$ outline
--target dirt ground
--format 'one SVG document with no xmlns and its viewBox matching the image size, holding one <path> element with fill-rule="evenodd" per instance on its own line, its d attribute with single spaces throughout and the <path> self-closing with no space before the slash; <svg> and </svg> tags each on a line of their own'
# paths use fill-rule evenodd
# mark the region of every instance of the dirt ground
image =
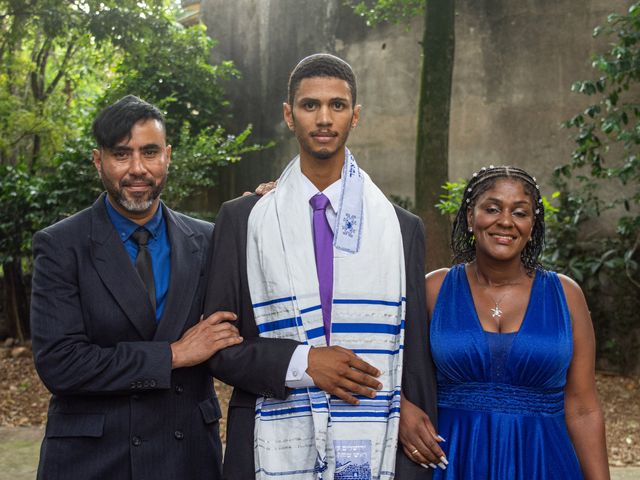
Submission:
<svg viewBox="0 0 640 480">
<path fill-rule="evenodd" d="M 608 374 L 597 373 L 597 386 L 605 414 L 609 455 L 609 461 L 612 466 L 640 466 L 640 377 L 631 378 Z M 0 358 L 0 426 L 39 426 L 45 423 L 49 394 L 36 375 L 30 355 L 17 358 Z M 228 386 L 216 383 L 216 389 L 220 398 L 223 410 L 225 413 L 231 390 Z M 226 429 L 223 421 L 220 428 L 223 435 Z"/>
</svg>

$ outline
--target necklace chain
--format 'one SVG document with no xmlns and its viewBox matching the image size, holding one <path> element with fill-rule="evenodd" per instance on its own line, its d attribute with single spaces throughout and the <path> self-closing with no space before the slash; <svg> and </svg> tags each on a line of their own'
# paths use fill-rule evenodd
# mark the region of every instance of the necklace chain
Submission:
<svg viewBox="0 0 640 480">
<path fill-rule="evenodd" d="M 503 314 L 503 310 L 500 308 L 500 304 L 506 296 L 508 292 L 506 292 L 498 299 L 494 298 L 487 290 L 486 294 L 490 297 L 494 304 L 494 307 L 490 309 L 492 318 L 494 318 L 499 325 L 501 318 Z M 488 282 L 487 285 L 481 285 L 479 280 L 477 264 L 474 264 L 474 273 L 477 285 L 482 288 L 487 289 L 493 287 L 515 286 L 521 283 L 520 281 L 516 282 L 507 282 L 499 284 L 490 285 Z"/>
<path fill-rule="evenodd" d="M 505 298 L 506 294 L 506 293 L 501 296 L 499 300 L 497 300 L 492 296 L 487 293 L 494 302 L 495 303 L 495 307 L 491 309 L 492 315 L 492 317 L 496 319 L 498 321 L 500 320 L 503 312 L 500 308 L 500 302 Z"/>
</svg>

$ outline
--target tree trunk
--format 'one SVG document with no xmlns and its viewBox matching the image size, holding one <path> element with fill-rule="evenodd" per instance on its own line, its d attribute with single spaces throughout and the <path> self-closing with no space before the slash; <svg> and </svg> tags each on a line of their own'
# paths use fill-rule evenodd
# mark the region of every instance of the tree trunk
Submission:
<svg viewBox="0 0 640 480">
<path fill-rule="evenodd" d="M 4 262 L 3 265 L 5 288 L 5 300 L 6 312 L 8 320 L 9 336 L 16 338 L 23 342 L 28 339 L 30 334 L 29 327 L 29 304 L 21 266 L 20 259 Z"/>
<path fill-rule="evenodd" d="M 451 226 L 448 217 L 439 213 L 435 206 L 439 200 L 439 195 L 444 191 L 440 188 L 448 179 L 448 157 L 449 119 L 455 38 L 454 7 L 454 0 L 427 0 L 426 5 L 424 33 L 422 42 L 423 54 L 421 85 L 418 115 L 418 124 L 416 154 L 415 200 L 417 213 L 425 223 L 427 244 L 426 266 L 428 271 L 449 265 L 451 257 L 449 242 Z"/>
</svg>

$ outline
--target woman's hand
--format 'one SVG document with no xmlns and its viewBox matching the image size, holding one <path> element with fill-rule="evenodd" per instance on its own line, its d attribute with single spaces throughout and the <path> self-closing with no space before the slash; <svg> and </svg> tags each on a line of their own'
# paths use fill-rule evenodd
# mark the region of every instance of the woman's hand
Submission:
<svg viewBox="0 0 640 480">
<path fill-rule="evenodd" d="M 420 464 L 425 467 L 446 469 L 448 462 L 444 453 L 438 443 L 445 440 L 437 434 L 433 425 L 428 415 L 402 395 L 401 398 L 401 409 L 399 433 L 399 437 L 405 454 L 413 461 Z"/>
</svg>

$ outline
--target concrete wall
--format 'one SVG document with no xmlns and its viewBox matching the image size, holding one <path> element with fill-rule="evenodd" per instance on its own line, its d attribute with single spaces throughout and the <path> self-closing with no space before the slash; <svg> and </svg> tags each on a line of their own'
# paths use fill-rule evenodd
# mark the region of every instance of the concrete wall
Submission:
<svg viewBox="0 0 640 480">
<path fill-rule="evenodd" d="M 297 153 L 297 144 L 282 119 L 282 103 L 285 99 L 288 74 L 301 58 L 315 52 L 329 52 L 342 57 L 352 65 L 358 77 L 358 102 L 364 106 L 360 124 L 351 134 L 349 145 L 361 165 L 387 193 L 407 196 L 412 195 L 415 136 L 415 121 L 418 97 L 420 48 L 416 40 L 421 37 L 421 21 L 417 19 L 408 33 L 405 26 L 370 28 L 339 0 L 322 1 L 306 0 L 205 0 L 202 4 L 202 16 L 211 36 L 219 41 L 213 53 L 214 60 L 231 59 L 242 73 L 242 79 L 231 83 L 228 89 L 233 106 L 232 110 L 237 127 L 250 123 L 254 124 L 254 138 L 262 141 L 276 140 L 276 147 L 242 161 L 228 179 L 233 194 L 254 187 L 258 182 L 277 177 L 283 167 Z"/>
<path fill-rule="evenodd" d="M 595 77 L 590 63 L 593 52 L 603 49 L 607 44 L 592 38 L 593 27 L 604 23 L 608 14 L 614 11 L 625 12 L 632 2 L 619 0 L 584 0 L 578 3 L 570 0 L 535 0 L 528 1 L 490 0 L 458 2 L 456 49 L 450 133 L 450 178 L 466 177 L 474 170 L 489 163 L 518 165 L 534 172 L 543 183 L 548 183 L 554 167 L 568 161 L 574 146 L 568 130 L 559 128 L 561 123 L 581 111 L 587 104 L 587 97 L 570 91 L 573 82 Z"/>
<path fill-rule="evenodd" d="M 300 58 L 315 52 L 324 51 L 339 55 L 353 65 L 359 80 L 358 102 L 363 104 L 362 121 L 348 143 L 361 164 L 386 193 L 413 198 L 415 129 L 419 81 L 422 22 L 418 18 L 410 25 L 368 27 L 340 0 L 203 0 L 201 12 L 211 36 L 220 42 L 213 54 L 215 60 L 231 59 L 242 73 L 243 79 L 228 85 L 237 127 L 253 122 L 257 141 L 276 140 L 276 147 L 241 162 L 225 180 L 229 188 L 222 196 L 231 196 L 256 185 L 259 181 L 275 177 L 296 151 L 296 143 L 282 121 L 281 104 L 285 97 L 288 73 Z M 569 92 L 573 81 L 594 77 L 589 56 L 600 47 L 591 36 L 594 27 L 605 22 L 607 14 L 613 11 L 624 12 L 632 2 L 628 0 L 489 0 L 457 1 L 456 48 L 450 130 L 450 178 L 468 177 L 472 171 L 484 165 L 508 163 L 523 166 L 534 173 L 542 183 L 544 193 L 550 193 L 548 185 L 553 167 L 567 161 L 573 147 L 568 131 L 560 129 L 560 123 L 586 106 L 586 97 Z"/>
</svg>

